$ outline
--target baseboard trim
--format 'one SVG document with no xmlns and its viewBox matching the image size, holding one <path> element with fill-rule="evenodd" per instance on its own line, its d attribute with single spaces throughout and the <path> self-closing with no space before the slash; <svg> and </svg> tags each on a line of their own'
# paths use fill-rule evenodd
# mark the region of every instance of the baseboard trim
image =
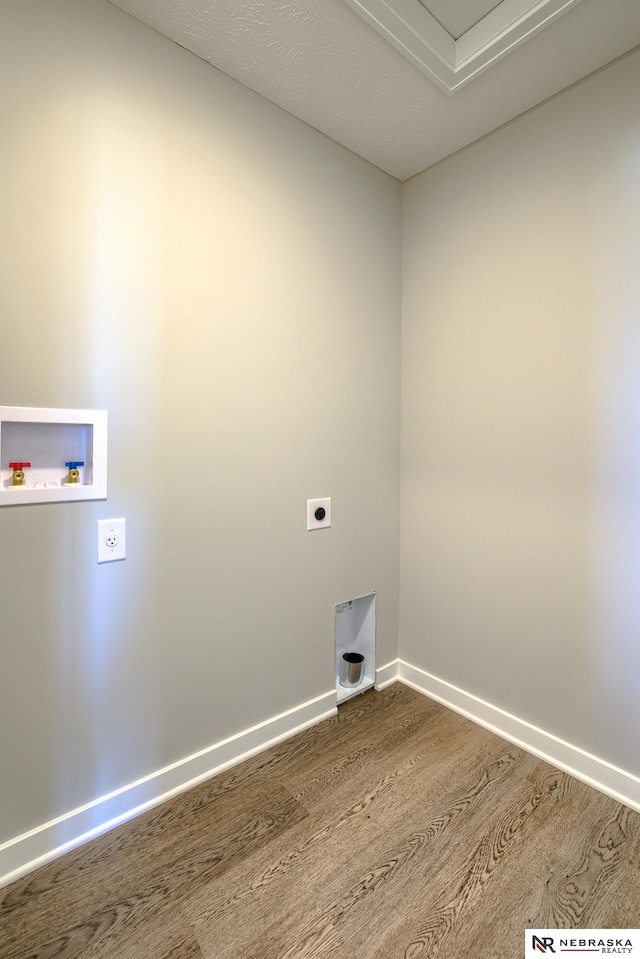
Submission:
<svg viewBox="0 0 640 959">
<path fill-rule="evenodd" d="M 174 763 L 0 845 L 0 888 L 71 850 L 266 749 L 336 714 L 336 690 L 331 691 L 286 711 Z"/>
<path fill-rule="evenodd" d="M 593 755 L 477 697 L 404 661 L 399 659 L 399 680 L 427 697 L 433 699 L 505 739 L 635 810 L 640 812 L 640 778 Z"/>
<path fill-rule="evenodd" d="M 375 690 L 381 690 L 399 680 L 399 660 L 396 659 L 375 670 Z"/>
<path fill-rule="evenodd" d="M 336 691 L 331 691 L 295 707 L 168 766 L 0 845 L 0 888 L 75 848 L 264 750 L 336 714 Z M 611 797 L 640 812 L 640 778 L 593 755 L 505 711 L 454 685 L 398 658 L 377 669 L 375 689 L 383 689 L 398 680 Z"/>
</svg>

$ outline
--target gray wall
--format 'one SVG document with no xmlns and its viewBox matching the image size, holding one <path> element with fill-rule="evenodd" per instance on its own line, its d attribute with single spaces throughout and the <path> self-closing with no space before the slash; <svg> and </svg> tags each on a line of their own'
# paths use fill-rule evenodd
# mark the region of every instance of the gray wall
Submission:
<svg viewBox="0 0 640 959">
<path fill-rule="evenodd" d="M 0 324 L 0 405 L 108 408 L 110 415 L 109 501 L 0 509 L 2 641 L 0 645 L 0 842 L 334 687 L 333 603 L 377 589 L 380 665 L 396 657 L 399 455 L 400 184 L 102 0 L 23 0 L 2 5 L 0 37 Z M 107 566 L 96 566 L 96 519 L 122 515 L 128 522 L 128 560 Z M 333 496 L 334 529 L 308 535 L 305 522 L 306 498 Z"/>
<path fill-rule="evenodd" d="M 403 510 L 401 654 L 405 660 L 638 774 L 634 735 L 640 716 L 636 686 L 640 625 L 640 395 L 638 391 L 640 272 L 640 106 L 640 54 L 634 54 L 403 186 L 404 234 L 398 183 L 101 0 L 26 0 L 2 5 L 0 40 L 0 405 L 108 408 L 111 422 L 108 502 L 0 509 L 2 641 L 0 645 L 0 842 L 317 695 L 333 686 L 332 605 L 377 588 L 379 665 L 397 654 L 401 249 L 403 261 Z M 130 557 L 123 563 L 97 567 L 95 519 L 126 515 Z M 327 533 L 305 533 L 305 499 L 333 495 L 334 528 Z"/>
<path fill-rule="evenodd" d="M 638 775 L 637 732 L 640 722 L 640 328 L 640 53 L 633 54 L 404 185 L 403 276 L 401 658 Z"/>
</svg>

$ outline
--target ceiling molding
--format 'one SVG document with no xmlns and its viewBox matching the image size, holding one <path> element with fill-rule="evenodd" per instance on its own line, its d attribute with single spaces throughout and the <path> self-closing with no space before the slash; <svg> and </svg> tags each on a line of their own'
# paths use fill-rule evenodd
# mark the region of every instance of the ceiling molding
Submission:
<svg viewBox="0 0 640 959">
<path fill-rule="evenodd" d="M 442 90 L 451 95 L 582 1 L 580 0 L 505 0 L 456 40 L 452 37 L 418 0 L 344 0 L 353 9 Z"/>
</svg>

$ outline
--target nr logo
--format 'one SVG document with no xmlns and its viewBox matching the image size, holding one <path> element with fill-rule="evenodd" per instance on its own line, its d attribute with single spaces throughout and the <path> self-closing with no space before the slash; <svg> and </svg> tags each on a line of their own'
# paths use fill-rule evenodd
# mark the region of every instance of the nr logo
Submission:
<svg viewBox="0 0 640 959">
<path fill-rule="evenodd" d="M 554 944 L 553 946 L 554 941 L 552 937 L 539 937 L 533 934 L 532 939 L 532 947 L 545 954 L 548 952 L 555 953 Z"/>
</svg>

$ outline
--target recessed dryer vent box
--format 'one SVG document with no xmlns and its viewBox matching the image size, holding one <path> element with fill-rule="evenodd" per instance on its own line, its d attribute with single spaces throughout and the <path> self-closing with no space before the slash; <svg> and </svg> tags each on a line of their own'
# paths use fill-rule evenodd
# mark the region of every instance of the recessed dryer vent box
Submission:
<svg viewBox="0 0 640 959">
<path fill-rule="evenodd" d="M 335 607 L 335 636 L 337 705 L 374 686 L 375 680 L 376 603 L 376 593 L 339 603 Z M 357 682 L 353 684 L 349 679 L 348 670 L 345 676 L 344 655 L 362 660 Z"/>
<path fill-rule="evenodd" d="M 107 495 L 107 427 L 108 415 L 106 411 L 0 407 L 0 506 L 10 506 L 67 501 L 105 499 Z"/>
</svg>

